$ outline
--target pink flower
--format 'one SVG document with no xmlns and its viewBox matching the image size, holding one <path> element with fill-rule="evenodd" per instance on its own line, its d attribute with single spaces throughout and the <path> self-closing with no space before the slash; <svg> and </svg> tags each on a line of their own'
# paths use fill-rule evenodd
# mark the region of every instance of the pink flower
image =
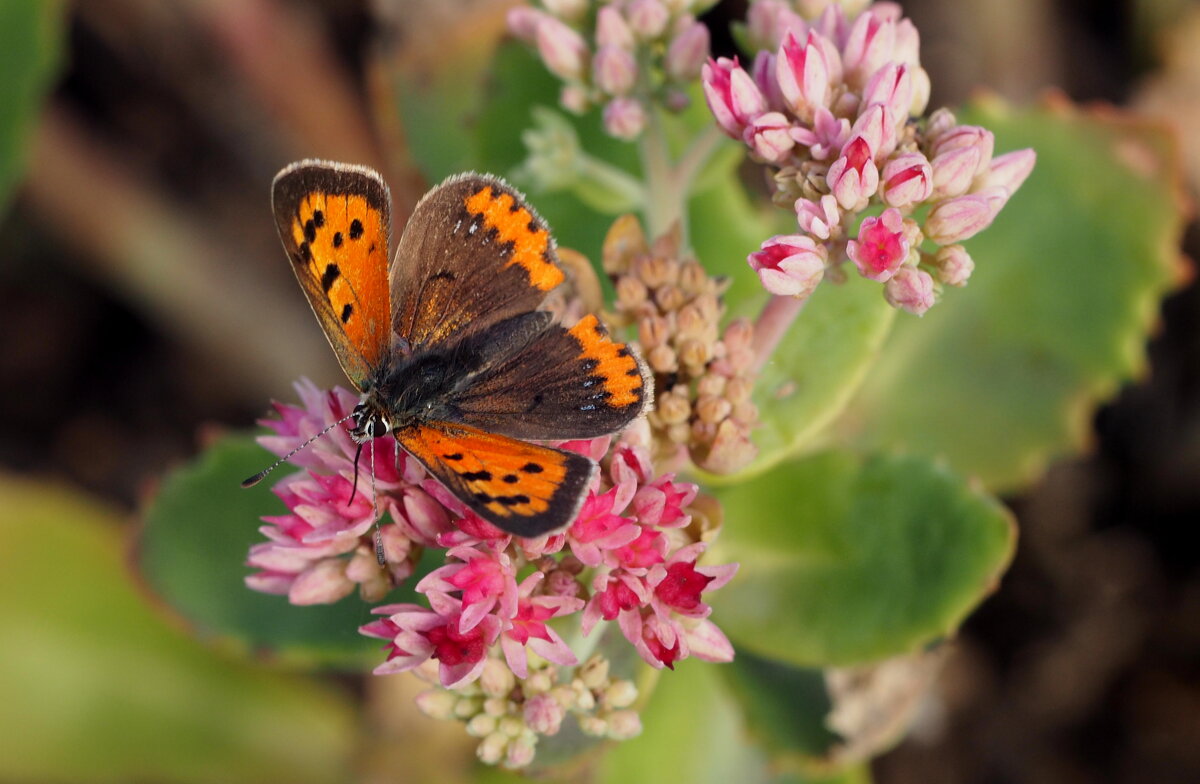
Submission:
<svg viewBox="0 0 1200 784">
<path fill-rule="evenodd" d="M 912 102 L 912 83 L 908 67 L 891 61 L 874 73 L 864 89 L 861 101 L 863 106 L 878 104 L 884 107 L 892 128 L 901 128 L 907 120 Z"/>
<path fill-rule="evenodd" d="M 824 161 L 844 147 L 851 134 L 851 127 L 848 119 L 835 117 L 829 110 L 822 107 L 815 111 L 811 128 L 799 126 L 793 126 L 791 133 L 797 143 L 809 148 L 810 153 L 815 160 Z"/>
<path fill-rule="evenodd" d="M 459 618 L 455 615 L 444 615 L 410 603 L 377 607 L 374 612 L 388 617 L 361 627 L 359 631 L 368 636 L 388 640 L 386 661 L 375 668 L 375 674 L 388 674 L 413 669 L 432 657 L 439 662 L 439 675 L 442 685 L 447 688 L 459 687 L 477 679 L 483 667 L 487 650 L 498 638 L 501 623 L 493 616 L 487 616 L 469 632 L 459 632 Z"/>
<path fill-rule="evenodd" d="M 417 584 L 416 591 L 427 594 L 434 591 L 446 594 L 458 592 L 461 605 L 460 632 L 468 632 L 489 613 L 498 608 L 501 618 L 511 618 L 515 611 L 517 600 L 517 586 L 513 561 L 502 551 L 462 546 L 447 551 L 447 557 L 459 560 L 431 572 Z"/>
<path fill-rule="evenodd" d="M 795 209 L 799 225 L 805 232 L 822 240 L 827 240 L 834 236 L 840 229 L 841 214 L 835 197 L 830 194 L 825 194 L 816 202 L 800 198 L 795 203 Z"/>
<path fill-rule="evenodd" d="M 910 266 L 904 266 L 885 284 L 885 299 L 894 307 L 898 307 L 920 317 L 934 304 L 934 281 L 928 273 Z"/>
<path fill-rule="evenodd" d="M 920 152 L 909 152 L 897 155 L 889 160 L 883 167 L 881 189 L 883 201 L 889 206 L 903 208 L 919 204 L 929 198 L 933 191 L 933 172 L 929 161 Z"/>
<path fill-rule="evenodd" d="M 705 64 L 702 70 L 702 81 L 707 103 L 715 118 L 728 135 L 740 140 L 745 129 L 754 119 L 766 111 L 766 100 L 754 81 L 738 63 L 736 59 L 718 58 Z"/>
<path fill-rule="evenodd" d="M 615 46 L 629 50 L 633 49 L 635 43 L 632 31 L 616 4 L 605 4 L 597 11 L 596 30 L 596 42 L 598 46 Z"/>
<path fill-rule="evenodd" d="M 976 151 L 972 159 L 977 162 L 971 176 L 983 173 L 991 162 L 994 148 L 994 135 L 989 131 L 981 127 L 968 125 L 959 125 L 948 129 L 938 135 L 931 148 L 932 161 L 954 150 L 969 149 Z"/>
<path fill-rule="evenodd" d="M 981 231 L 991 223 L 995 214 L 987 196 L 979 194 L 967 194 L 936 203 L 925 220 L 924 231 L 927 238 L 940 245 L 947 245 L 965 240 Z"/>
<path fill-rule="evenodd" d="M 671 40 L 664 61 L 664 67 L 670 79 L 682 82 L 690 81 L 700 76 L 703 65 L 710 55 L 710 35 L 707 25 L 694 20 L 684 26 Z"/>
<path fill-rule="evenodd" d="M 626 94 L 632 89 L 636 81 L 638 70 L 636 60 L 630 51 L 617 46 L 609 45 L 598 48 L 593 58 L 593 81 L 599 89 L 610 95 L 617 96 Z"/>
<path fill-rule="evenodd" d="M 624 506 L 615 506 L 616 494 L 614 489 L 601 494 L 589 493 L 574 524 L 567 530 L 567 537 L 574 555 L 587 566 L 596 567 L 604 562 L 604 552 L 627 544 L 640 536 L 640 529 L 632 520 L 620 516 L 619 512 Z"/>
<path fill-rule="evenodd" d="M 757 0 L 748 6 L 746 23 L 748 36 L 754 48 L 762 50 L 777 50 L 790 31 L 800 38 L 804 38 L 809 28 L 801 16 L 795 12 L 789 4 L 783 0 Z"/>
<path fill-rule="evenodd" d="M 645 127 L 646 121 L 646 112 L 641 102 L 635 98 L 625 97 L 619 97 L 611 100 L 604 106 L 603 119 L 605 129 L 611 136 L 628 141 L 635 139 L 641 134 Z"/>
<path fill-rule="evenodd" d="M 584 601 L 577 598 L 534 593 L 544 576 L 541 572 L 535 572 L 522 581 L 519 591 L 519 598 L 516 609 L 501 637 L 500 644 L 507 663 L 514 674 L 521 678 L 528 677 L 527 648 L 545 660 L 563 666 L 573 666 L 578 663 L 578 659 L 555 630 L 545 623 L 553 618 L 573 613 L 584 607 Z"/>
<path fill-rule="evenodd" d="M 538 51 L 547 69 L 557 76 L 568 81 L 581 81 L 585 74 L 588 62 L 588 45 L 576 31 L 556 18 L 547 16 L 536 27 L 536 38 Z"/>
<path fill-rule="evenodd" d="M 974 268 L 974 262 L 962 245 L 954 244 L 940 248 L 935 255 L 933 263 L 936 267 L 938 280 L 944 284 L 958 287 L 965 286 Z"/>
<path fill-rule="evenodd" d="M 748 262 L 758 274 L 765 289 L 773 294 L 805 298 L 813 292 L 823 277 L 826 260 L 825 246 L 816 243 L 811 237 L 800 235 L 779 235 L 766 240 L 758 251 L 749 255 Z"/>
<path fill-rule="evenodd" d="M 891 59 L 895 40 L 895 23 L 884 9 L 867 8 L 853 22 L 842 50 L 842 56 L 846 80 L 853 86 L 861 87 L 881 67 Z"/>
<path fill-rule="evenodd" d="M 632 573 L 643 573 L 652 566 L 664 561 L 668 545 L 666 539 L 661 532 L 648 527 L 643 527 L 637 539 L 621 547 L 615 549 L 613 553 L 616 564 Z"/>
<path fill-rule="evenodd" d="M 863 220 L 856 240 L 851 240 L 847 246 L 847 254 L 854 263 L 863 277 L 879 281 L 886 281 L 893 276 L 907 258 L 909 251 L 909 241 L 905 235 L 902 215 L 894 208 L 888 208 L 878 218 L 870 217 Z"/>
<path fill-rule="evenodd" d="M 667 610 L 692 618 L 707 617 L 711 612 L 711 607 L 701 601 L 701 593 L 707 590 L 716 590 L 731 580 L 738 568 L 736 564 L 700 567 L 696 565 L 697 558 L 704 552 L 706 544 L 696 543 L 676 551 L 664 564 L 654 567 L 647 578 L 648 583 L 653 589 L 654 601 L 661 613 Z"/>
<path fill-rule="evenodd" d="M 632 501 L 637 518 L 642 524 L 671 528 L 685 527 L 692 519 L 684 511 L 694 500 L 698 492 L 698 486 L 692 483 L 676 482 L 673 474 L 666 474 L 638 490 Z"/>
<path fill-rule="evenodd" d="M 790 135 L 791 122 L 780 112 L 767 112 L 757 117 L 745 131 L 745 141 L 752 151 L 762 159 L 771 162 L 784 161 L 795 142 Z"/>
<path fill-rule="evenodd" d="M 585 608 L 581 628 L 584 635 L 589 634 L 595 623 L 602 619 L 609 621 L 616 619 L 623 613 L 632 612 L 649 603 L 651 594 L 642 577 L 631 574 L 623 570 L 598 573 L 593 586 L 593 593 Z"/>
<path fill-rule="evenodd" d="M 821 35 L 810 31 L 802 43 L 795 30 L 791 30 L 786 35 L 776 57 L 776 79 L 789 109 L 802 119 L 810 118 L 817 107 L 827 107 L 830 89 L 829 69 L 819 41 Z"/>
<path fill-rule="evenodd" d="M 1010 152 L 993 158 L 983 179 L 983 187 L 1001 186 L 1011 195 L 1016 192 L 1030 174 L 1036 162 L 1036 152 L 1030 148 Z"/>
<path fill-rule="evenodd" d="M 967 192 L 975 178 L 982 153 L 977 146 L 964 146 L 949 149 L 937 155 L 932 162 L 933 183 L 936 194 L 942 198 L 960 195 Z"/>
<path fill-rule="evenodd" d="M 868 199 L 876 192 L 879 182 L 879 173 L 873 161 L 873 152 L 868 143 L 862 136 L 854 136 L 843 148 L 840 157 L 831 165 L 826 177 L 830 190 L 844 210 L 859 211 L 866 205 Z"/>
</svg>

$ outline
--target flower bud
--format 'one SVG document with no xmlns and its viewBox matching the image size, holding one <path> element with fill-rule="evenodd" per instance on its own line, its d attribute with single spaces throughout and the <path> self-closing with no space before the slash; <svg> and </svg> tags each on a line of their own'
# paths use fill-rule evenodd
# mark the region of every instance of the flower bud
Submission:
<svg viewBox="0 0 1200 784">
<path fill-rule="evenodd" d="M 1036 160 L 1036 154 L 1032 147 L 1012 152 L 993 158 L 983 179 L 982 186 L 987 187 L 999 186 L 1004 188 L 1010 195 L 1016 192 L 1032 171 Z"/>
<path fill-rule="evenodd" d="M 609 713 L 607 737 L 616 740 L 625 740 L 635 737 L 641 733 L 642 725 L 639 714 L 632 710 L 619 710 Z"/>
<path fill-rule="evenodd" d="M 543 5 L 549 13 L 567 22 L 577 22 L 581 20 L 589 5 L 588 0 L 542 0 Z"/>
<path fill-rule="evenodd" d="M 830 89 L 829 69 L 824 54 L 817 40 L 821 37 L 813 31 L 802 41 L 793 30 L 787 34 L 775 60 L 775 76 L 783 97 L 789 109 L 800 118 L 809 120 L 817 107 L 827 107 Z"/>
<path fill-rule="evenodd" d="M 766 111 L 766 100 L 751 77 L 738 63 L 736 59 L 720 58 L 705 63 L 702 69 L 702 81 L 707 103 L 717 121 L 729 136 L 740 140 L 746 127 L 755 118 Z"/>
<path fill-rule="evenodd" d="M 963 246 L 958 244 L 953 244 L 940 248 L 935 255 L 933 262 L 936 268 L 938 280 L 944 284 L 958 287 L 965 286 L 974 268 L 974 262 Z"/>
<path fill-rule="evenodd" d="M 605 93 L 615 96 L 625 95 L 633 88 L 638 74 L 636 61 L 631 51 L 615 46 L 610 45 L 599 47 L 593 59 L 593 80 L 596 86 Z"/>
<path fill-rule="evenodd" d="M 879 68 L 892 59 L 895 35 L 895 23 L 875 8 L 869 8 L 854 20 L 842 50 L 842 58 L 846 81 L 853 86 L 861 87 Z"/>
<path fill-rule="evenodd" d="M 637 37 L 644 41 L 648 41 L 658 38 L 665 30 L 670 18 L 670 13 L 660 0 L 633 0 L 626 6 L 626 10 L 629 26 Z"/>
<path fill-rule="evenodd" d="M 879 173 L 873 161 L 873 152 L 868 143 L 862 136 L 854 136 L 843 148 L 840 156 L 830 167 L 826 179 L 830 190 L 844 210 L 859 211 L 877 190 L 879 182 Z"/>
<path fill-rule="evenodd" d="M 597 11 L 596 34 L 596 42 L 598 47 L 611 46 L 632 50 L 634 46 L 634 37 L 625 19 L 621 14 L 616 4 L 606 4 Z"/>
<path fill-rule="evenodd" d="M 791 8 L 790 4 L 781 0 L 757 0 L 749 5 L 746 16 L 747 32 L 751 47 L 758 50 L 777 50 L 790 31 L 803 40 L 808 34 L 808 26 L 804 19 Z"/>
<path fill-rule="evenodd" d="M 890 206 L 902 208 L 918 204 L 929 198 L 933 191 L 933 173 L 929 161 L 918 151 L 897 155 L 890 159 L 884 167 L 881 176 L 881 188 L 883 201 Z"/>
<path fill-rule="evenodd" d="M 539 53 L 547 68 L 558 77 L 570 81 L 580 81 L 584 78 L 588 57 L 588 47 L 585 41 L 576 31 L 557 19 L 548 16 L 537 26 L 536 37 Z"/>
<path fill-rule="evenodd" d="M 927 238 L 940 245 L 947 245 L 967 239 L 990 225 L 994 217 L 991 205 L 987 197 L 979 194 L 969 194 L 948 199 L 935 205 L 927 216 L 924 226 L 924 231 Z"/>
<path fill-rule="evenodd" d="M 799 226 L 807 233 L 823 240 L 828 240 L 840 227 L 841 214 L 835 197 L 831 194 L 824 194 L 818 202 L 800 198 L 795 203 L 795 209 Z"/>
<path fill-rule="evenodd" d="M 526 700 L 523 713 L 526 724 L 537 733 L 544 735 L 555 735 L 559 730 L 566 712 L 562 706 L 549 694 L 544 693 L 535 695 Z"/>
<path fill-rule="evenodd" d="M 985 171 L 991 162 L 994 146 L 994 135 L 989 131 L 981 127 L 968 125 L 959 125 L 940 134 L 932 146 L 931 152 L 934 159 L 952 150 L 968 148 L 977 151 L 977 165 L 971 176 L 979 174 Z"/>
<path fill-rule="evenodd" d="M 748 263 L 758 273 L 764 287 L 770 292 L 777 295 L 805 298 L 813 292 L 824 275 L 826 252 L 824 246 L 817 244 L 811 237 L 800 235 L 780 235 L 771 238 L 763 243 L 760 250 L 749 255 Z"/>
<path fill-rule="evenodd" d="M 934 303 L 934 281 L 928 273 L 910 266 L 904 266 L 886 283 L 884 292 L 886 301 L 894 307 L 898 307 L 917 316 L 923 315 Z"/>
<path fill-rule="evenodd" d="M 537 29 L 541 22 L 549 16 L 543 12 L 528 6 L 516 6 L 509 9 L 506 15 L 506 23 L 509 30 L 515 37 L 528 44 L 535 44 L 537 37 Z"/>
<path fill-rule="evenodd" d="M 668 77 L 674 81 L 685 82 L 696 79 L 700 74 L 703 66 L 710 53 L 710 36 L 707 26 L 697 21 L 693 21 L 676 34 L 668 48 L 664 64 Z"/>
<path fill-rule="evenodd" d="M 791 122 L 780 112 L 768 112 L 756 117 L 744 133 L 746 143 L 757 156 L 767 162 L 777 163 L 786 159 L 795 142 L 790 134 Z"/>
<path fill-rule="evenodd" d="M 978 168 L 981 152 L 977 147 L 968 146 L 949 149 L 937 155 L 931 163 L 934 189 L 939 196 L 944 197 L 958 196 L 964 193 L 970 188 Z"/>
<path fill-rule="evenodd" d="M 607 103 L 603 112 L 603 120 L 606 131 L 614 137 L 628 141 L 635 139 L 641 134 L 645 127 L 646 121 L 646 114 L 641 102 L 634 98 L 617 97 Z"/>
</svg>

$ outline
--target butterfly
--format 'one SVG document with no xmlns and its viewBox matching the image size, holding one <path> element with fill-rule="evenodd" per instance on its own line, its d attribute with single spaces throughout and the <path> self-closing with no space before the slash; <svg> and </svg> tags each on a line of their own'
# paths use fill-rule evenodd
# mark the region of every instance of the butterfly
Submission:
<svg viewBox="0 0 1200 784">
<path fill-rule="evenodd" d="M 562 528 L 575 519 L 598 467 L 585 456 L 530 441 L 590 439 L 619 431 L 646 410 L 650 382 L 644 364 L 629 346 L 613 341 L 593 314 L 566 328 L 542 307 L 548 294 L 565 280 L 548 227 L 519 192 L 494 175 L 468 173 L 450 177 L 421 198 L 404 230 L 389 266 L 391 194 L 380 174 L 366 167 L 305 159 L 282 169 L 272 184 L 272 204 L 279 234 L 298 280 L 345 373 L 362 397 L 351 414 L 350 436 L 360 445 L 388 434 L 473 512 L 508 533 L 530 538 Z"/>
</svg>

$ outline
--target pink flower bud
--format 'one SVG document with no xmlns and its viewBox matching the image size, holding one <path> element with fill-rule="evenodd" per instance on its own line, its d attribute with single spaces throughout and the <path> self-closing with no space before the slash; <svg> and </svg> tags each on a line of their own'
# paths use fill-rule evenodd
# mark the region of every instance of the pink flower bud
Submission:
<svg viewBox="0 0 1200 784">
<path fill-rule="evenodd" d="M 744 139 L 753 152 L 762 159 L 774 163 L 784 160 L 794 145 L 794 141 L 789 132 L 792 123 L 780 112 L 769 112 L 758 116 L 744 132 Z"/>
<path fill-rule="evenodd" d="M 565 21 L 572 22 L 577 22 L 581 20 L 589 5 L 588 0 L 542 0 L 542 3 L 548 12 Z"/>
<path fill-rule="evenodd" d="M 868 8 L 854 20 L 842 51 L 842 58 L 846 81 L 853 86 L 861 87 L 879 68 L 892 59 L 895 34 L 895 22 L 886 18 L 886 14 L 876 13 L 874 8 Z"/>
<path fill-rule="evenodd" d="M 930 78 L 925 69 L 919 66 L 911 66 L 910 75 L 912 83 L 912 98 L 908 112 L 909 116 L 916 117 L 923 115 L 928 105 L 931 92 Z"/>
<path fill-rule="evenodd" d="M 892 52 L 892 59 L 897 62 L 912 66 L 919 66 L 920 61 L 919 52 L 920 42 L 919 33 L 912 21 L 908 19 L 901 19 L 897 21 L 894 37 L 894 44 Z"/>
<path fill-rule="evenodd" d="M 885 107 L 881 104 L 873 104 L 866 107 L 856 120 L 851 129 L 851 136 L 861 136 L 873 152 L 873 158 L 878 161 L 882 161 L 894 150 L 897 141 L 896 126 L 892 121 Z"/>
<path fill-rule="evenodd" d="M 298 605 L 331 604 L 345 597 L 354 589 L 355 583 L 348 578 L 345 573 L 347 562 L 337 558 L 327 558 L 316 562 L 313 566 L 300 573 L 288 592 L 288 599 L 291 604 Z"/>
<path fill-rule="evenodd" d="M 797 199 L 794 206 L 797 216 L 798 224 L 805 232 L 822 240 L 828 240 L 840 226 L 840 211 L 835 197 L 830 194 L 824 194 L 818 202 L 811 201 L 803 198 Z"/>
<path fill-rule="evenodd" d="M 619 96 L 628 93 L 634 86 L 637 76 L 637 63 L 632 53 L 628 50 L 609 45 L 600 47 L 593 58 L 593 79 L 596 86 L 609 95 Z"/>
<path fill-rule="evenodd" d="M 645 128 L 646 118 L 645 110 L 640 101 L 636 99 L 627 97 L 617 97 L 607 103 L 603 111 L 603 120 L 606 131 L 613 136 L 627 141 L 637 138 Z"/>
<path fill-rule="evenodd" d="M 907 65 L 892 63 L 887 64 L 872 75 L 863 92 L 862 105 L 881 104 L 885 109 L 893 126 L 901 128 L 907 120 L 912 102 L 912 84 Z"/>
<path fill-rule="evenodd" d="M 776 56 L 769 51 L 758 51 L 755 56 L 751 71 L 753 79 L 766 100 L 768 109 L 775 111 L 782 111 L 787 108 L 775 74 L 776 70 Z"/>
<path fill-rule="evenodd" d="M 509 9 L 506 15 L 506 23 L 509 30 L 514 36 L 528 44 L 535 44 L 538 25 L 548 17 L 546 13 L 528 6 L 516 6 Z"/>
<path fill-rule="evenodd" d="M 665 68 L 669 78 L 676 81 L 691 81 L 699 76 L 703 65 L 710 52 L 710 36 L 707 26 L 699 22 L 693 21 L 676 34 L 669 46 L 665 59 Z"/>
<path fill-rule="evenodd" d="M 903 208 L 923 202 L 933 193 L 933 173 L 929 161 L 920 152 L 911 152 L 898 155 L 889 160 L 883 169 L 881 188 L 883 201 L 890 206 Z"/>
<path fill-rule="evenodd" d="M 993 159 L 983 180 L 984 187 L 1001 186 L 1011 195 L 1016 192 L 1030 174 L 1036 162 L 1036 152 L 1030 148 L 1010 152 Z"/>
<path fill-rule="evenodd" d="M 790 30 L 799 38 L 807 37 L 808 27 L 803 18 L 792 9 L 789 3 L 779 0 L 758 0 L 750 4 L 747 14 L 747 31 L 752 47 L 761 50 L 777 50 Z"/>
<path fill-rule="evenodd" d="M 591 104 L 588 94 L 588 90 L 579 85 L 569 84 L 564 86 L 560 92 L 559 102 L 561 106 L 576 115 L 582 115 L 590 108 Z"/>
<path fill-rule="evenodd" d="M 944 284 L 958 287 L 965 286 L 975 266 L 973 260 L 962 245 L 954 244 L 940 248 L 933 258 L 936 269 L 938 280 Z"/>
<path fill-rule="evenodd" d="M 565 80 L 572 81 L 581 81 L 585 73 L 589 53 L 587 44 L 577 32 L 562 22 L 552 17 L 546 17 L 537 27 L 536 36 L 539 53 L 547 68 L 554 74 Z"/>
<path fill-rule="evenodd" d="M 878 281 L 886 281 L 893 276 L 905 261 L 909 253 L 909 241 L 905 235 L 903 218 L 897 209 L 888 208 L 878 217 L 868 217 L 862 221 L 857 238 L 847 244 L 847 254 L 854 263 L 863 277 Z"/>
<path fill-rule="evenodd" d="M 932 149 L 945 133 L 957 127 L 957 121 L 952 112 L 945 108 L 939 108 L 931 114 L 926 124 L 925 137 L 927 145 Z"/>
<path fill-rule="evenodd" d="M 953 150 L 968 148 L 976 151 L 978 155 L 976 167 L 971 176 L 980 174 L 987 169 L 991 161 L 994 147 L 994 135 L 989 131 L 978 126 L 960 125 L 939 134 L 930 151 L 934 159 Z"/>
<path fill-rule="evenodd" d="M 526 700 L 524 706 L 524 718 L 527 725 L 536 732 L 542 735 L 555 735 L 559 730 L 565 714 L 565 709 L 548 693 L 534 695 Z"/>
<path fill-rule="evenodd" d="M 948 199 L 935 205 L 926 219 L 924 229 L 926 237 L 939 245 L 947 245 L 967 239 L 990 225 L 994 217 L 991 204 L 986 196 L 977 194 L 969 194 Z"/>
<path fill-rule="evenodd" d="M 776 59 L 776 78 L 785 101 L 789 109 L 803 119 L 810 118 L 816 107 L 827 107 L 830 89 L 829 69 L 817 40 L 821 37 L 811 31 L 803 43 L 793 31 L 787 33 Z"/>
<path fill-rule="evenodd" d="M 606 4 L 597 11 L 596 34 L 596 40 L 597 46 L 615 46 L 631 50 L 634 46 L 634 37 L 631 29 L 615 4 Z"/>
<path fill-rule="evenodd" d="M 758 274 L 765 289 L 773 294 L 806 298 L 813 292 L 823 277 L 827 253 L 823 245 L 819 245 L 810 237 L 802 235 L 778 235 L 762 243 L 761 250 L 749 255 L 748 263 Z"/>
<path fill-rule="evenodd" d="M 836 154 L 846 145 L 851 133 L 850 122 L 844 118 L 837 118 L 828 109 L 818 108 L 814 114 L 811 128 L 793 125 L 792 132 L 793 139 L 799 144 L 808 147 L 811 155 L 815 160 L 824 161 Z"/>
<path fill-rule="evenodd" d="M 670 13 L 660 0 L 633 0 L 626 7 L 627 18 L 630 26 L 636 36 L 642 40 L 648 41 L 659 37 L 665 30 L 670 18 Z"/>
<path fill-rule="evenodd" d="M 981 153 L 977 147 L 968 146 L 949 149 L 935 157 L 932 162 L 933 183 L 937 194 L 941 197 L 957 196 L 966 192 L 974 180 Z"/>
<path fill-rule="evenodd" d="M 736 59 L 719 58 L 705 64 L 702 69 L 702 81 L 707 103 L 715 118 L 728 135 L 740 140 L 747 125 L 766 110 L 765 98 L 752 79 L 738 63 Z"/>
<path fill-rule="evenodd" d="M 879 173 L 873 161 L 872 150 L 862 136 L 855 136 L 843 147 L 841 155 L 831 166 L 826 176 L 830 190 L 844 210 L 859 211 L 877 190 L 879 182 Z"/>
<path fill-rule="evenodd" d="M 934 303 L 934 282 L 931 276 L 924 271 L 910 266 L 903 266 L 886 284 L 884 290 L 885 299 L 890 304 L 918 316 L 923 315 Z"/>
</svg>

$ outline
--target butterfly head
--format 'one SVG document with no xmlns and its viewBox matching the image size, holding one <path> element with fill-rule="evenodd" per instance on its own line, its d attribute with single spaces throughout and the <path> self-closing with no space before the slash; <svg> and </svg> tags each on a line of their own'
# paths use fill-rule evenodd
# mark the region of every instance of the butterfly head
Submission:
<svg viewBox="0 0 1200 784">
<path fill-rule="evenodd" d="M 392 429 L 392 424 L 387 416 L 385 411 L 368 396 L 358 403 L 354 409 L 352 415 L 353 424 L 349 432 L 355 442 L 361 444 L 388 434 Z"/>
</svg>

